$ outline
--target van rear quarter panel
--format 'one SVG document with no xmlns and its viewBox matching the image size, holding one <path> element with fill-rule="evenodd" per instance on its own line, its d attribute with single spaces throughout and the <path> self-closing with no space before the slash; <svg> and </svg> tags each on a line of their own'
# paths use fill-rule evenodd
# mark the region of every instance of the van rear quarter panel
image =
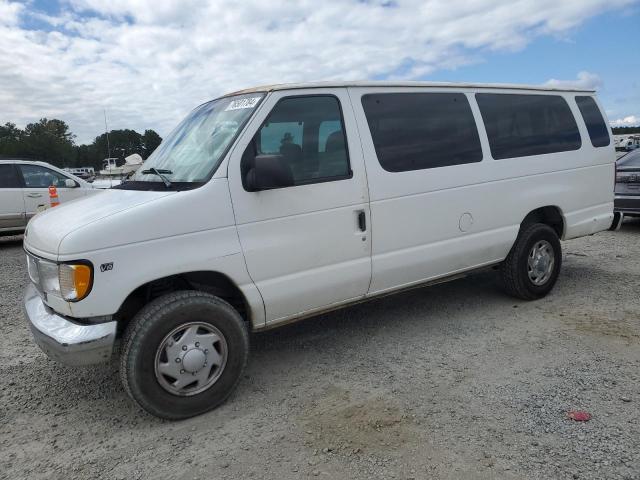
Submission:
<svg viewBox="0 0 640 480">
<path fill-rule="evenodd" d="M 529 212 L 542 206 L 557 206 L 562 213 L 565 224 L 563 238 L 567 239 L 590 234 L 608 228 L 613 218 L 614 146 L 598 148 L 593 147 L 574 99 L 575 93 L 491 89 L 491 93 L 514 93 L 562 95 L 571 108 L 582 138 L 581 148 L 574 151 L 499 160 L 493 160 L 481 115 L 473 94 L 487 90 L 468 88 L 382 88 L 368 87 L 349 89 L 362 141 L 370 193 L 371 206 L 373 275 L 370 293 L 390 290 L 504 260 L 515 240 L 522 221 Z M 393 92 L 465 92 L 477 123 L 484 159 L 477 163 L 403 172 L 387 172 L 380 166 L 360 98 L 367 93 L 388 93 Z M 472 215 L 473 223 L 464 233 L 460 228 L 461 219 L 464 214 Z"/>
</svg>

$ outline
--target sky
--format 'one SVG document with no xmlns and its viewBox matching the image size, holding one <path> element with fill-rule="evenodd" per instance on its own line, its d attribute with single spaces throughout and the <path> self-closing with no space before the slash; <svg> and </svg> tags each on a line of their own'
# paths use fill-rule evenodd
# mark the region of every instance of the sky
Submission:
<svg viewBox="0 0 640 480">
<path fill-rule="evenodd" d="M 186 0 L 0 0 L 0 123 L 13 122 L 22 127 L 43 117 L 62 119 L 69 124 L 78 144 L 89 143 L 105 129 L 103 110 L 106 114 L 110 129 L 130 128 L 142 132 L 150 127 L 164 137 L 195 106 L 224 93 L 261 84 L 331 80 L 420 80 L 544 84 L 596 88 L 612 126 L 640 125 L 640 0 L 305 0 L 245 0 L 241 2 Z"/>
</svg>

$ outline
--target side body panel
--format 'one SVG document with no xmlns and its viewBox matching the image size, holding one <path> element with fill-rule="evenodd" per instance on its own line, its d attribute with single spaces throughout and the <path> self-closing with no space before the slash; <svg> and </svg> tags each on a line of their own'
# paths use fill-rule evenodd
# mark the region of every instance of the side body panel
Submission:
<svg viewBox="0 0 640 480">
<path fill-rule="evenodd" d="M 254 116 L 229 158 L 228 175 L 238 232 L 250 276 L 261 293 L 265 303 L 267 322 L 279 321 L 346 301 L 364 297 L 368 289 L 371 275 L 370 244 L 370 231 L 360 231 L 358 224 L 358 212 L 364 212 L 369 223 L 368 193 L 360 143 L 346 89 L 313 89 L 302 91 L 273 93 L 264 100 L 261 111 Z M 277 102 L 286 96 L 331 95 L 339 99 L 345 124 L 350 163 L 353 174 L 351 178 L 248 193 L 242 185 L 240 165 L 242 154 Z"/>
<path fill-rule="evenodd" d="M 25 215 L 25 210 L 21 185 L 18 184 L 11 187 L 0 187 L 0 232 L 18 230 L 24 229 L 26 224 Z M 11 164 L 3 164 L 5 169 L 10 168 L 15 170 L 15 166 Z M 19 178 L 16 171 L 14 170 L 16 177 Z"/>
<path fill-rule="evenodd" d="M 73 200 L 79 199 L 88 195 L 92 195 L 101 192 L 93 188 L 86 182 L 78 178 L 73 178 L 68 175 L 67 172 L 47 164 L 37 163 L 30 163 L 24 162 L 17 165 L 18 168 L 27 167 L 31 166 L 45 171 L 49 171 L 53 174 L 64 178 L 73 180 L 77 186 L 72 188 L 57 186 L 58 200 L 60 204 L 65 204 Z M 48 186 L 30 186 L 25 181 L 23 189 L 24 202 L 27 222 L 39 212 L 50 207 L 50 200 Z"/>
<path fill-rule="evenodd" d="M 566 224 L 564 238 L 586 235 L 608 228 L 612 219 L 613 199 L 612 182 L 614 171 L 612 147 L 594 149 L 590 144 L 585 127 L 571 94 L 563 94 L 575 116 L 582 138 L 581 148 L 575 151 L 493 161 L 482 118 L 474 97 L 478 89 L 400 88 L 381 89 L 370 87 L 349 89 L 362 141 L 369 183 L 372 221 L 372 280 L 370 294 L 401 288 L 503 260 L 515 241 L 521 222 L 530 211 L 543 206 L 557 206 L 564 216 Z M 465 92 L 469 101 L 478 127 L 484 160 L 477 163 L 403 172 L 387 172 L 380 166 L 361 102 L 362 94 L 382 92 Z"/>
<path fill-rule="evenodd" d="M 224 274 L 240 289 L 246 298 L 254 326 L 259 327 L 264 324 L 264 310 L 261 297 L 247 273 L 235 226 L 226 178 L 217 178 L 200 188 L 177 193 L 112 191 L 103 194 L 115 197 L 120 194 L 126 197 L 138 194 L 147 199 L 128 209 L 115 208 L 112 215 L 105 214 L 99 221 L 85 224 L 61 237 L 58 257 L 50 259 L 61 261 L 84 259 L 91 261 L 94 267 L 94 277 L 92 291 L 86 299 L 74 304 L 50 295 L 46 303 L 59 313 L 80 318 L 115 314 L 128 295 L 141 285 L 167 276 L 196 271 L 211 271 Z M 83 202 L 94 202 L 93 198 L 59 210 L 47 212 L 34 218 L 29 227 L 30 232 L 24 246 L 31 251 L 29 237 L 41 238 L 42 233 L 75 208 L 81 209 Z M 113 269 L 102 272 L 99 266 L 112 263 Z"/>
</svg>

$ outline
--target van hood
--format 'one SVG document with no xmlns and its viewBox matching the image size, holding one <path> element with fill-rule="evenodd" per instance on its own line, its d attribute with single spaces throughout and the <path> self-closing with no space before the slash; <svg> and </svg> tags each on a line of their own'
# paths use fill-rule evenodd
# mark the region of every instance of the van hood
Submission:
<svg viewBox="0 0 640 480">
<path fill-rule="evenodd" d="M 177 192 L 113 190 L 104 190 L 104 191 L 66 203 L 61 204 L 54 208 L 50 208 L 34 216 L 30 221 L 25 232 L 24 244 L 27 249 L 37 254 L 52 255 L 57 256 L 60 252 L 60 244 L 67 235 L 80 229 L 90 224 L 122 212 L 176 193 Z"/>
</svg>

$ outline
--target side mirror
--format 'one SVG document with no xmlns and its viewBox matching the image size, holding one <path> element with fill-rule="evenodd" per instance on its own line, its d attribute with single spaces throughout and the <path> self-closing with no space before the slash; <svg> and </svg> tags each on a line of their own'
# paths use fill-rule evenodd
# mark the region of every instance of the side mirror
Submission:
<svg viewBox="0 0 640 480">
<path fill-rule="evenodd" d="M 71 179 L 67 178 L 66 180 L 65 178 L 65 187 L 68 188 L 75 188 L 77 185 L 75 181 Z"/>
<path fill-rule="evenodd" d="M 292 172 L 282 155 L 258 155 L 253 158 L 253 166 L 248 169 L 243 182 L 246 189 L 253 192 L 257 191 L 288 187 L 294 185 L 294 180 Z"/>
</svg>

